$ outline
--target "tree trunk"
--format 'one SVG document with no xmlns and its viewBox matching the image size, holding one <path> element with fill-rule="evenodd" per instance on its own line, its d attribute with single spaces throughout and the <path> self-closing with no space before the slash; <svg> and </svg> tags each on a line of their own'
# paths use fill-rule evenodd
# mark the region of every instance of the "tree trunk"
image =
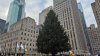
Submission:
<svg viewBox="0 0 100 56">
<path fill-rule="evenodd" d="M 55 56 L 55 54 L 56 53 L 52 52 L 52 56 Z"/>
</svg>

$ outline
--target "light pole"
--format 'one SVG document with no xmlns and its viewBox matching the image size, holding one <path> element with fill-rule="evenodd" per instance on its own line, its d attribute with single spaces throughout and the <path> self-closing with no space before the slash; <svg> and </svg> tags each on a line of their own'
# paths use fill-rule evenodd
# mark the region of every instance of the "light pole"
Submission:
<svg viewBox="0 0 100 56">
<path fill-rule="evenodd" d="M 27 55 L 26 51 L 27 52 L 26 44 L 24 44 L 24 55 L 26 56 Z"/>
<path fill-rule="evenodd" d="M 16 42 L 15 49 L 15 56 L 17 56 L 16 49 L 17 44 Z"/>
<path fill-rule="evenodd" d="M 1 56 L 1 44 L 0 46 L 0 56 Z"/>
</svg>

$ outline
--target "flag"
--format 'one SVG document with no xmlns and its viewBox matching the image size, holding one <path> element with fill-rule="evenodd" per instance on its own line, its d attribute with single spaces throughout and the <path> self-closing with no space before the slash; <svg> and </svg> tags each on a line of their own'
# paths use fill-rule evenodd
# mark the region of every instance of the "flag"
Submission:
<svg viewBox="0 0 100 56">
<path fill-rule="evenodd" d="M 24 49 L 23 43 L 22 45 L 21 43 L 21 48 Z"/>
</svg>

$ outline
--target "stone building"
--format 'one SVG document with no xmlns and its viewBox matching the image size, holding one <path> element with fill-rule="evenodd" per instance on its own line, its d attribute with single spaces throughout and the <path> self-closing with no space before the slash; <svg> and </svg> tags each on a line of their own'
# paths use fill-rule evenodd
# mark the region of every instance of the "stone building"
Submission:
<svg viewBox="0 0 100 56">
<path fill-rule="evenodd" d="M 91 4 L 92 6 L 93 11 L 97 24 L 99 32 L 100 35 L 100 12 L 99 14 L 100 10 L 100 0 L 95 0 L 95 2 Z"/>
<path fill-rule="evenodd" d="M 100 39 L 98 34 L 98 30 L 93 23 L 91 26 L 90 24 L 90 27 L 88 29 L 88 34 L 90 42 L 92 54 L 93 56 L 99 54 L 100 52 Z"/>
<path fill-rule="evenodd" d="M 35 20 L 29 17 L 25 18 L 20 21 L 19 21 L 16 23 L 12 25 L 11 24 L 10 31 L 6 33 L 1 35 L 0 38 L 1 52 L 9 54 L 8 53 L 14 54 L 16 53 L 20 54 L 18 53 L 29 55 L 38 56 L 37 51 L 36 42 L 37 38 L 36 33 L 36 24 Z"/>
<path fill-rule="evenodd" d="M 73 50 L 76 55 L 84 56 L 88 56 L 89 55 L 89 51 L 88 50 L 86 38 L 83 27 L 81 19 L 82 19 L 82 18 L 79 11 L 78 7 L 77 2 L 76 0 L 53 0 L 53 2 L 54 8 L 53 8 L 55 12 L 58 16 L 58 20 L 59 20 L 61 24 L 64 28 L 67 33 L 67 34 L 69 37 L 70 41 L 69 41 L 71 45 L 72 49 L 72 52 Z"/>
</svg>

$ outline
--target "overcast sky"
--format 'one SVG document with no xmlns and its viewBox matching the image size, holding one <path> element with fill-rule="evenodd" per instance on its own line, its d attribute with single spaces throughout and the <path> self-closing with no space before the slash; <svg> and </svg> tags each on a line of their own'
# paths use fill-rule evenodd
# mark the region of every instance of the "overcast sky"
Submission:
<svg viewBox="0 0 100 56">
<path fill-rule="evenodd" d="M 48 7 L 53 5 L 53 0 L 26 0 L 26 16 L 29 16 L 35 19 L 36 21 L 37 23 L 39 18 L 39 13 L 44 9 Z M 91 2 L 92 3 L 95 1 L 93 0 L 78 0 L 78 2 L 81 2 L 83 7 L 85 17 L 87 25 L 88 26 L 91 24 L 96 24 L 96 23 L 93 13 L 91 6 Z M 10 3 L 14 0 L 0 0 L 0 18 L 6 20 L 7 19 L 8 9 L 9 11 L 9 7 Z"/>
</svg>

